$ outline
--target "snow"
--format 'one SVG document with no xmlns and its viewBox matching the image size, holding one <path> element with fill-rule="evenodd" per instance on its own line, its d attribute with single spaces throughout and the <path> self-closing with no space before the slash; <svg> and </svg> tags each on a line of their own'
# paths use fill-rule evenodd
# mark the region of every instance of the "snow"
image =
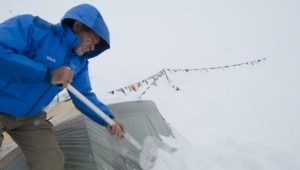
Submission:
<svg viewBox="0 0 300 170">
<path fill-rule="evenodd" d="M 42 17 L 54 23 L 58 22 L 66 10 L 79 3 L 91 3 L 98 7 L 101 11 L 110 29 L 112 48 L 90 62 L 91 66 L 90 74 L 94 91 L 104 103 L 113 103 L 129 100 L 137 100 L 143 90 L 125 95 L 117 93 L 113 95 L 107 92 L 133 84 L 157 73 L 164 68 L 179 69 L 205 68 L 230 65 L 266 58 L 266 60 L 258 64 L 212 70 L 205 72 L 187 72 L 167 73 L 173 85 L 177 86 L 181 89 L 177 91 L 170 87 L 164 76 L 158 79 L 157 85 L 148 89 L 141 99 L 153 100 L 157 105 L 162 115 L 171 126 L 177 139 L 163 138 L 165 142 L 177 148 L 177 152 L 170 154 L 160 151 L 153 170 L 170 169 L 175 170 L 179 169 L 232 170 L 261 170 L 292 170 L 300 169 L 300 151 L 299 147 L 300 140 L 299 125 L 300 73 L 299 67 L 300 25 L 298 19 L 300 8 L 300 1 L 291 0 L 281 1 L 262 0 L 244 1 L 234 0 L 224 1 L 220 0 L 206 1 L 187 0 L 143 1 L 134 0 L 122 1 L 77 0 L 61 2 L 57 0 L 45 1 L 33 0 L 29 1 L 9 0 L 1 0 L 0 21 L 4 21 L 8 17 L 24 13 L 31 13 Z"/>
<path fill-rule="evenodd" d="M 203 169 L 208 170 L 235 170 L 239 169 L 248 170 L 274 170 L 289 169 L 294 170 L 299 169 L 299 164 L 294 157 L 288 154 L 266 146 L 261 144 L 253 143 L 242 144 L 235 142 L 233 139 L 229 138 L 212 145 L 214 146 L 203 145 L 199 147 L 195 147 L 187 144 L 183 142 L 179 142 L 169 139 L 164 142 L 170 142 L 167 144 L 179 147 L 178 151 L 171 154 L 160 149 L 157 154 L 159 155 L 154 166 L 151 170 L 160 170 L 164 169 L 177 170 L 182 169 L 195 170 L 199 170 Z"/>
</svg>

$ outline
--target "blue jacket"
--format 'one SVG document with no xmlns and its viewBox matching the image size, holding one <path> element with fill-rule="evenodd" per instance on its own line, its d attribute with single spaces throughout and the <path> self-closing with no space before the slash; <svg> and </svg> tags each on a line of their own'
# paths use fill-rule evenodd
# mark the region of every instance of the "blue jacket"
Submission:
<svg viewBox="0 0 300 170">
<path fill-rule="evenodd" d="M 20 15 L 7 20 L 0 24 L 0 112 L 19 117 L 31 116 L 40 114 L 43 110 L 53 99 L 61 89 L 50 83 L 51 79 L 51 71 L 62 66 L 69 66 L 73 72 L 73 80 L 72 85 L 103 111 L 108 117 L 112 115 L 107 106 L 100 102 L 92 91 L 88 73 L 88 59 L 96 56 L 110 48 L 109 33 L 108 29 L 101 15 L 95 7 L 87 4 L 83 4 L 70 9 L 64 16 L 59 24 L 53 25 L 38 17 L 30 15 Z M 73 53 L 72 49 L 79 44 L 79 40 L 66 24 L 67 19 L 74 19 L 83 23 L 89 27 L 102 38 L 103 42 L 97 49 L 80 57 Z M 93 120 L 102 125 L 107 125 L 101 118 L 70 93 L 74 105 L 83 113 Z"/>
</svg>

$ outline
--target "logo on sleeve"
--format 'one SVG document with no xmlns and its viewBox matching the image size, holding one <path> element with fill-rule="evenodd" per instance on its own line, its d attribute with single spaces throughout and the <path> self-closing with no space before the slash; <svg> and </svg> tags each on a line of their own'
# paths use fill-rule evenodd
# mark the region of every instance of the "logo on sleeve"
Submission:
<svg viewBox="0 0 300 170">
<path fill-rule="evenodd" d="M 50 62 L 56 63 L 56 59 L 53 57 L 49 56 L 45 57 L 48 59 L 46 60 L 52 61 Z"/>
</svg>

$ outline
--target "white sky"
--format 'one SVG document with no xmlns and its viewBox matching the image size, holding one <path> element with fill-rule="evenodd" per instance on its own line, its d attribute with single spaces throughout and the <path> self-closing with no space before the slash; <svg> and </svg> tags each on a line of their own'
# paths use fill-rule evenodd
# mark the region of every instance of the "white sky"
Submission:
<svg viewBox="0 0 300 170">
<path fill-rule="evenodd" d="M 190 142 L 195 146 L 200 147 L 229 139 L 239 143 L 251 143 L 260 144 L 285 153 L 300 156 L 299 144 L 300 140 L 299 128 L 300 70 L 299 64 L 300 28 L 299 20 L 300 0 L 213 0 L 209 1 L 189 0 L 140 1 L 136 0 L 118 1 L 82 0 L 50 1 L 26 0 L 1 0 L 0 22 L 11 16 L 26 13 L 38 15 L 54 23 L 58 22 L 67 9 L 75 5 L 85 2 L 95 5 L 101 12 L 108 25 L 111 35 L 111 49 L 91 61 L 91 75 L 95 91 L 104 102 L 114 102 L 135 99 L 109 95 L 106 92 L 120 88 L 144 79 L 156 73 L 163 68 L 198 68 L 236 64 L 267 57 L 267 60 L 257 65 L 206 73 L 181 73 L 169 75 L 173 83 L 181 87 L 182 91 L 176 92 L 169 88 L 166 82 L 161 81 L 158 86 L 150 89 L 145 98 L 155 101 L 162 114 L 171 125 Z"/>
</svg>

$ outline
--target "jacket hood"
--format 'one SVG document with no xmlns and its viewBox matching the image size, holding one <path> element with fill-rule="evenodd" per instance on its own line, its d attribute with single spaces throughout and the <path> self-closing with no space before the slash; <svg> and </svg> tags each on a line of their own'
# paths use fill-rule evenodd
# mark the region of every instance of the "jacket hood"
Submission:
<svg viewBox="0 0 300 170">
<path fill-rule="evenodd" d="M 88 4 L 82 4 L 72 8 L 66 12 L 61 21 L 63 26 L 64 25 L 65 25 L 67 20 L 71 19 L 79 21 L 87 26 L 92 30 L 102 39 L 102 43 L 100 44 L 98 48 L 93 51 L 86 54 L 84 55 L 88 58 L 94 57 L 106 50 L 110 48 L 110 42 L 109 31 L 107 26 L 99 11 L 93 6 Z"/>
</svg>

